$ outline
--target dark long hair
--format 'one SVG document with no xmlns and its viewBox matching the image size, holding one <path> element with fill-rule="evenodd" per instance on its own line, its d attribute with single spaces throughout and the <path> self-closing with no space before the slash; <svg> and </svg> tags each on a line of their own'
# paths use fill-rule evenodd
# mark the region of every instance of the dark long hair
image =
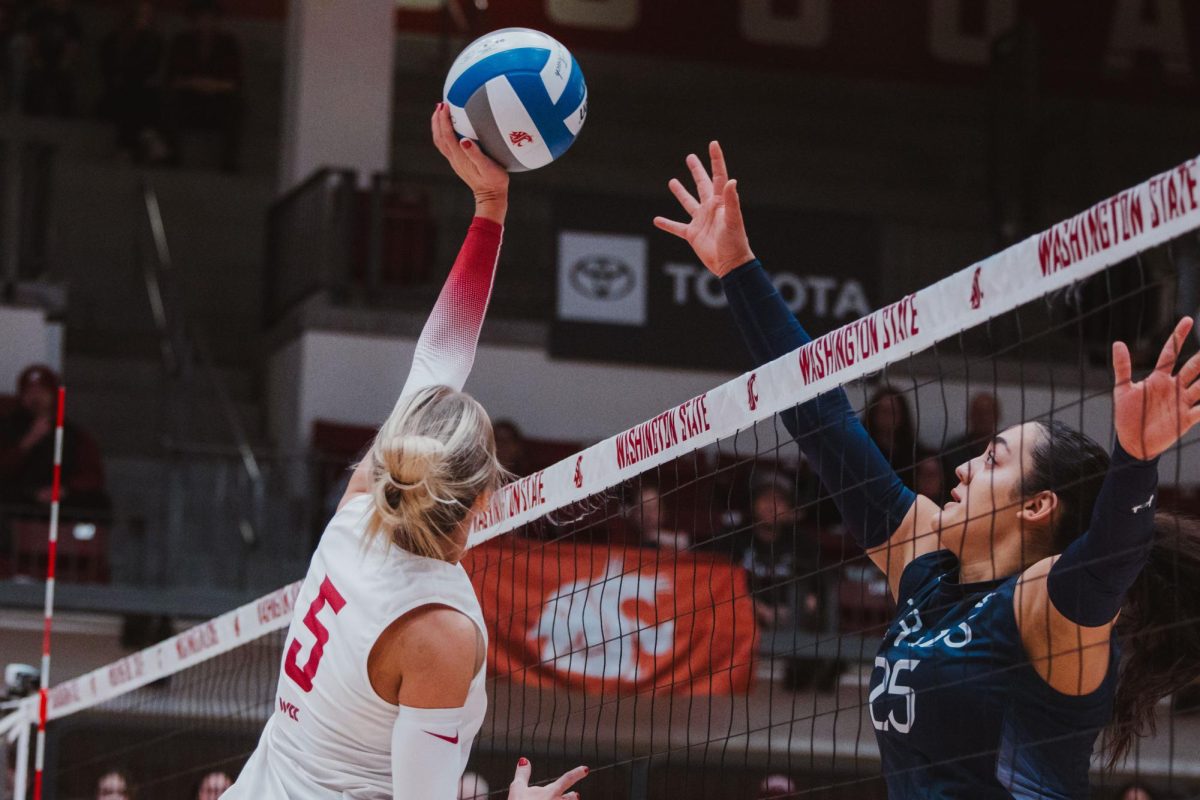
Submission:
<svg viewBox="0 0 1200 800">
<path fill-rule="evenodd" d="M 1095 441 L 1057 420 L 1038 421 L 1044 435 L 1033 449 L 1030 469 L 1024 477 L 1022 489 L 1026 497 L 1047 490 L 1053 491 L 1058 499 L 1058 517 L 1047 555 L 1062 553 L 1069 544 L 1085 532 L 1090 524 L 1092 510 L 1108 469 L 1110 459 L 1108 453 Z"/>
<path fill-rule="evenodd" d="M 1153 542 L 1148 561 L 1127 594 L 1114 634 L 1124 645 L 1116 693 L 1114 716 L 1103 742 L 1110 769 L 1123 759 L 1138 737 L 1154 732 L 1154 708 L 1159 699 L 1184 687 L 1200 674 L 1200 574 L 1200 520 L 1159 510 L 1155 517 Z M 1058 554 L 1086 530 L 1110 461 L 1107 453 L 1095 442 L 1059 421 L 1040 422 L 1044 435 L 1033 451 L 1031 468 L 1024 478 L 1023 492 L 1028 496 L 1044 490 L 1054 490 L 1059 502 L 1059 518 L 1050 544 L 1050 554 Z"/>
<path fill-rule="evenodd" d="M 1115 631 L 1126 650 L 1120 669 L 1113 720 L 1106 735 L 1105 745 L 1111 769 L 1125 757 L 1137 738 L 1155 732 L 1154 708 L 1158 700 L 1181 689 L 1200 675 L 1200 547 L 1200 520 L 1186 515 L 1160 511 L 1155 516 L 1154 539 L 1148 562 L 1127 594 Z"/>
</svg>

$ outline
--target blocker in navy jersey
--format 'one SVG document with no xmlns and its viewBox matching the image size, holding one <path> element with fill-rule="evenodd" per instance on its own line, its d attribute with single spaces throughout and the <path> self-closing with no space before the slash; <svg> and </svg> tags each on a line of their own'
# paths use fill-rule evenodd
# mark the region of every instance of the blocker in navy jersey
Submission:
<svg viewBox="0 0 1200 800">
<path fill-rule="evenodd" d="M 877 736 L 890 798 L 1005 798 L 1059 800 L 1089 797 L 1088 768 L 1096 736 L 1110 721 L 1116 684 L 1118 653 L 1113 643 L 1108 671 L 1102 684 L 1090 694 L 1070 697 L 1051 688 L 1037 673 L 1023 647 L 1014 612 L 1014 591 L 1019 576 L 988 582 L 960 584 L 957 558 L 946 550 L 916 557 L 903 572 L 898 598 L 899 611 L 877 653 L 870 684 L 869 711 Z"/>
<path fill-rule="evenodd" d="M 485 153 L 510 171 L 527 171 L 547 165 L 567 151 L 580 131 L 587 115 L 587 91 L 582 72 L 569 51 L 560 43 L 544 33 L 524 28 L 508 28 L 489 33 L 469 45 L 454 62 L 444 85 L 444 98 L 449 106 L 455 130 L 460 136 L 477 140 Z"/>
</svg>

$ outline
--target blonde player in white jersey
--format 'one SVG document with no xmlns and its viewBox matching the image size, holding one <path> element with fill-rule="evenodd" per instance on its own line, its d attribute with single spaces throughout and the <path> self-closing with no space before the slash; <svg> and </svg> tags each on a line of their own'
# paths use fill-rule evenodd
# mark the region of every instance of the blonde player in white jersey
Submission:
<svg viewBox="0 0 1200 800">
<path fill-rule="evenodd" d="M 367 457 L 357 467 L 337 511 L 323 535 L 301 589 L 285 647 L 275 706 L 256 750 L 225 797 L 230 800 L 453 800 L 485 712 L 486 627 L 472 584 L 459 561 L 465 550 L 469 519 L 505 476 L 496 458 L 491 423 L 482 406 L 461 391 L 470 370 L 491 289 L 507 207 L 508 174 L 468 140 L 456 141 L 447 110 L 440 103 L 432 119 L 434 143 L 475 196 L 476 214 L 458 258 L 419 339 L 409 375 L 397 405 L 379 431 Z M 512 800 L 578 800 L 570 788 L 588 769 L 577 767 L 546 787 L 529 787 L 531 764 L 522 757 L 507 796 Z"/>
</svg>

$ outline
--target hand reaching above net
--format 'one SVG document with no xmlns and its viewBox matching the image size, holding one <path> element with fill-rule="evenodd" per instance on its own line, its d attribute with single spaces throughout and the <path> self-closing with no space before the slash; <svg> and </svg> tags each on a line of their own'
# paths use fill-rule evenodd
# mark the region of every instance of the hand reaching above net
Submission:
<svg viewBox="0 0 1200 800">
<path fill-rule="evenodd" d="M 1141 381 L 1133 381 L 1129 350 L 1124 342 L 1113 342 L 1114 389 L 1113 393 L 1114 421 L 1119 442 L 1130 455 L 1141 460 L 1149 460 L 1157 457 L 1175 445 L 1184 434 L 1200 421 L 1200 382 L 1195 382 L 1200 375 L 1200 354 L 1193 355 L 1176 374 L 1172 372 L 1187 336 L 1194 324 L 1192 318 L 1182 318 L 1163 348 L 1153 371 Z"/>
<path fill-rule="evenodd" d="M 722 150 L 718 142 L 712 141 L 709 148 L 712 171 L 711 178 L 698 157 L 692 154 L 687 157 L 686 162 L 696 185 L 699 201 L 676 179 L 672 179 L 667 186 L 691 219 L 687 224 L 657 216 L 653 223 L 660 229 L 686 240 L 708 270 L 718 277 L 722 277 L 733 269 L 755 259 L 746 234 L 735 180 L 730 180 Z"/>
</svg>

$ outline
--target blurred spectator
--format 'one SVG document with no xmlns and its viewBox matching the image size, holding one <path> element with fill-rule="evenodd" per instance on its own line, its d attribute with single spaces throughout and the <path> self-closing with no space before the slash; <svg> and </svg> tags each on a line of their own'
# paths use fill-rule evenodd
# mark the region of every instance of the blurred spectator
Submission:
<svg viewBox="0 0 1200 800">
<path fill-rule="evenodd" d="M 135 796 L 129 774 L 122 769 L 112 769 L 100 776 L 96 785 L 95 800 L 134 800 Z"/>
<path fill-rule="evenodd" d="M 155 5 L 147 0 L 131 0 L 118 28 L 106 36 L 101 45 L 100 58 L 104 89 L 100 107 L 101 114 L 116 123 L 118 151 L 139 163 L 162 161 L 168 153 L 160 131 L 160 95 L 159 74 L 162 66 L 165 47 L 163 37 L 154 27 Z"/>
<path fill-rule="evenodd" d="M 992 393 L 976 393 L 970 400 L 968 411 L 967 428 L 963 435 L 948 444 L 943 454 L 948 489 L 957 486 L 958 480 L 954 473 L 955 469 L 962 464 L 980 455 L 988 442 L 998 433 L 999 427 L 1000 408 L 997 398 Z"/>
<path fill-rule="evenodd" d="M 471 771 L 465 771 L 460 779 L 458 794 L 458 800 L 487 800 L 490 790 L 488 782 L 478 773 Z"/>
<path fill-rule="evenodd" d="M 1142 784 L 1138 783 L 1131 783 L 1120 789 L 1115 796 L 1115 800 L 1156 800 L 1155 794 L 1148 788 Z"/>
<path fill-rule="evenodd" d="M 752 495 L 750 538 L 742 554 L 741 563 L 749 575 L 751 591 L 754 597 L 756 617 L 760 625 L 769 628 L 790 624 L 798 605 L 806 616 L 817 613 L 819 598 L 814 586 L 797 584 L 796 524 L 797 516 L 786 479 L 778 477 L 758 484 Z"/>
<path fill-rule="evenodd" d="M 780 474 L 758 484 L 752 495 L 750 536 L 740 562 L 748 574 L 758 624 L 765 629 L 789 628 L 810 633 L 818 633 L 825 629 L 823 575 L 820 562 L 820 532 L 809 518 L 814 505 L 807 503 L 797 504 L 793 481 Z M 836 660 L 805 657 L 787 657 L 785 662 L 784 685 L 791 691 L 806 691 L 814 682 L 818 691 L 831 691 L 843 666 Z"/>
<path fill-rule="evenodd" d="M 217 800 L 229 789 L 233 782 L 230 776 L 222 771 L 213 771 L 204 775 L 198 784 L 194 796 L 194 800 Z"/>
<path fill-rule="evenodd" d="M 52 498 L 52 485 L 58 377 L 47 365 L 32 365 L 19 375 L 17 390 L 18 408 L 0 419 L 0 504 L 8 506 L 9 513 L 43 515 Z M 104 511 L 111 506 L 106 494 L 103 467 L 99 450 L 92 438 L 78 426 L 68 420 L 64 424 L 61 501 L 64 513 Z"/>
<path fill-rule="evenodd" d="M 192 0 L 188 6 L 189 27 L 175 36 L 171 44 L 167 70 L 167 84 L 169 92 L 168 121 L 171 130 L 176 157 L 180 158 L 179 135 L 185 129 L 216 130 L 221 138 L 221 166 L 225 171 L 236 172 L 242 120 L 242 71 L 240 47 L 236 38 L 221 27 L 221 9 L 216 0 Z"/>
<path fill-rule="evenodd" d="M 946 501 L 948 496 L 948 489 L 946 481 L 947 472 L 943 461 L 936 453 L 928 452 L 921 452 L 914 470 L 914 482 L 913 489 L 920 495 L 926 496 L 939 505 L 943 505 Z"/>
<path fill-rule="evenodd" d="M 687 550 L 691 544 L 691 537 L 688 532 L 665 528 L 662 510 L 662 501 L 660 488 L 651 482 L 643 480 L 635 502 L 626 509 L 626 521 L 632 532 L 636 534 L 639 546 L 679 551 Z"/>
<path fill-rule="evenodd" d="M 912 470 L 915 456 L 916 434 L 912 414 L 906 397 L 893 387 L 884 385 L 869 399 L 863 425 L 907 486 L 913 486 Z"/>
<path fill-rule="evenodd" d="M 32 115 L 72 117 L 75 112 L 75 82 L 74 71 L 81 47 L 82 28 L 69 0 L 39 0 L 27 17 L 24 28 L 26 36 L 27 63 L 24 80 L 24 111 Z"/>
<path fill-rule="evenodd" d="M 772 774 L 765 777 L 760 784 L 756 800 L 772 800 L 776 798 L 794 797 L 798 791 L 796 784 L 790 777 L 780 774 Z"/>
<path fill-rule="evenodd" d="M 493 430 L 496 448 L 496 455 L 501 464 L 514 476 L 524 476 L 529 473 L 528 450 L 525 438 L 516 424 L 509 420 L 499 420 L 493 426 Z"/>
</svg>

